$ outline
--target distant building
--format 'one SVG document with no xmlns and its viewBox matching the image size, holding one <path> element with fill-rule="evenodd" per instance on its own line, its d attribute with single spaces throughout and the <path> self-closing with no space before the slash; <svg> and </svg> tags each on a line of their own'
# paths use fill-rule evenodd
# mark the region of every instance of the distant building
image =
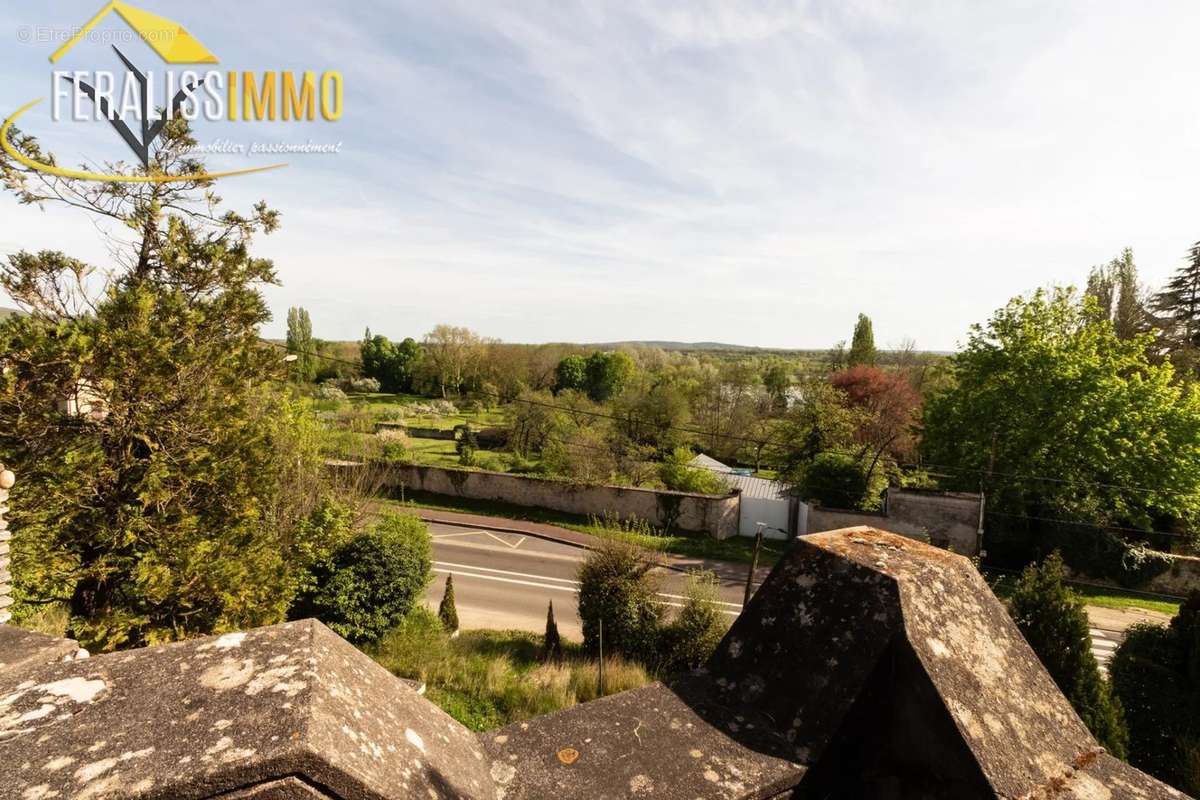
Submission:
<svg viewBox="0 0 1200 800">
<path fill-rule="evenodd" d="M 801 518 L 805 509 L 795 496 L 790 493 L 784 483 L 753 476 L 750 470 L 733 468 L 703 454 L 699 454 L 689 462 L 690 466 L 715 472 L 721 474 L 731 487 L 740 491 L 739 535 L 752 536 L 757 532 L 759 522 L 765 525 L 764 536 L 768 538 L 785 539 L 805 530 L 805 521 Z"/>
</svg>

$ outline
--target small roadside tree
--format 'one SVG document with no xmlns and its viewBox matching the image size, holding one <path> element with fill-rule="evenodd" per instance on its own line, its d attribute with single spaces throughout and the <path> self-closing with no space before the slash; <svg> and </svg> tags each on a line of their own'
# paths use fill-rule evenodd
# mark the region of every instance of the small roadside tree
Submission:
<svg viewBox="0 0 1200 800">
<path fill-rule="evenodd" d="M 1064 584 L 1063 561 L 1057 553 L 1053 553 L 1040 563 L 1025 568 L 1010 602 L 1010 611 L 1016 624 L 1055 682 L 1096 738 L 1116 757 L 1126 758 L 1129 737 L 1121 704 L 1111 693 L 1092 652 L 1088 618 L 1082 600 Z"/>
<path fill-rule="evenodd" d="M 657 582 L 652 572 L 657 563 L 647 553 L 631 543 L 607 539 L 591 552 L 578 569 L 578 611 L 582 624 L 585 650 L 594 654 L 599 651 L 602 624 L 605 655 L 618 654 L 644 662 L 655 652 L 658 632 L 664 609 L 657 599 Z"/>
<path fill-rule="evenodd" d="M 545 631 L 543 640 L 542 655 L 542 661 L 557 663 L 561 661 L 563 657 L 562 644 L 555 618 L 552 599 L 549 604 Z"/>
<path fill-rule="evenodd" d="M 444 629 L 449 633 L 455 633 L 459 627 L 459 622 L 455 602 L 455 598 L 452 574 L 448 574 L 445 584 L 444 595 L 439 605 L 438 616 Z"/>
</svg>

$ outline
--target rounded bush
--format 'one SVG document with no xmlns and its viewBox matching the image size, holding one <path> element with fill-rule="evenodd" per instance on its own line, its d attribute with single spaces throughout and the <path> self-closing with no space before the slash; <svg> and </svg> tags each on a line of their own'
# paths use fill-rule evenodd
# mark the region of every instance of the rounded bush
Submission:
<svg viewBox="0 0 1200 800">
<path fill-rule="evenodd" d="M 336 549 L 330 558 L 313 570 L 313 586 L 298 598 L 292 609 L 291 618 L 315 617 L 352 643 L 361 644 L 375 641 L 398 624 L 420 600 L 431 579 L 431 548 L 427 525 L 414 515 L 386 515 L 373 529 L 358 534 Z"/>
<path fill-rule="evenodd" d="M 642 661 L 655 650 L 664 607 L 656 600 L 657 583 L 651 573 L 655 564 L 642 549 L 629 543 L 615 540 L 604 540 L 579 567 L 578 611 L 582 622 L 585 649 L 594 653 L 599 651 L 601 620 L 603 620 L 603 646 L 605 655 L 620 654 Z"/>
<path fill-rule="evenodd" d="M 826 452 L 817 455 L 804 471 L 800 488 L 804 499 L 816 501 L 826 507 L 849 509 L 859 509 L 864 502 L 868 487 L 866 471 L 859 461 L 842 453 Z"/>
</svg>

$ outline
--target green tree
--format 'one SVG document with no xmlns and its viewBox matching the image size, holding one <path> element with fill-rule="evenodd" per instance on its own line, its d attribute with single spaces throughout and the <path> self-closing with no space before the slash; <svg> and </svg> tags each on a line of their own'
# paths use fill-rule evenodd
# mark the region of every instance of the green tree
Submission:
<svg viewBox="0 0 1200 800">
<path fill-rule="evenodd" d="M 847 357 L 847 366 L 852 367 L 861 365 L 874 366 L 878 359 L 878 355 L 875 344 L 872 323 L 869 317 L 860 313 L 854 329 L 850 347 Z"/>
<path fill-rule="evenodd" d="M 381 388 L 388 392 L 412 392 L 414 388 L 414 379 L 424 353 L 419 345 L 413 338 L 406 338 L 398 343 L 392 342 L 386 337 L 379 335 L 372 336 L 368 327 L 360 346 L 360 356 L 363 374 L 379 381 Z"/>
<path fill-rule="evenodd" d="M 431 579 L 431 546 L 427 525 L 417 517 L 405 514 L 387 514 L 370 530 L 359 533 L 334 551 L 328 559 L 317 564 L 313 571 L 312 587 L 299 595 L 290 612 L 292 619 L 315 617 L 348 640 L 357 644 L 372 643 L 397 625 L 420 601 Z"/>
<path fill-rule="evenodd" d="M 763 371 L 762 376 L 762 383 L 771 400 L 773 408 L 777 411 L 787 410 L 787 394 L 793 383 L 792 372 L 787 363 L 779 359 L 773 359 Z"/>
<path fill-rule="evenodd" d="M 1085 294 L 1095 300 L 1095 308 L 1101 318 L 1110 320 L 1118 337 L 1127 340 L 1149 328 L 1149 318 L 1143 299 L 1136 266 L 1131 249 L 1126 248 L 1119 257 L 1105 265 L 1093 268 L 1089 276 Z"/>
<path fill-rule="evenodd" d="M 679 447 L 659 463 L 658 476 L 668 490 L 705 494 L 726 494 L 729 490 L 729 485 L 722 475 L 712 470 L 691 466 L 695 454 L 687 447 Z"/>
<path fill-rule="evenodd" d="M 547 620 L 543 639 L 542 656 L 543 661 L 556 663 L 561 662 L 563 655 L 562 642 L 556 623 L 552 600 L 548 607 Z"/>
<path fill-rule="evenodd" d="M 1178 268 L 1175 274 L 1163 289 L 1153 299 L 1155 310 L 1162 315 L 1162 321 L 1170 328 L 1167 332 L 1171 347 L 1176 348 L 1195 348 L 1200 346 L 1200 241 L 1190 248 L 1186 262 Z"/>
<path fill-rule="evenodd" d="M 1024 570 L 1010 601 L 1010 612 L 1018 627 L 1058 687 L 1071 703 L 1087 727 L 1110 753 L 1119 758 L 1126 758 L 1129 740 L 1121 704 L 1111 693 L 1092 652 L 1088 618 L 1082 600 L 1064 584 L 1062 558 L 1054 552 L 1037 565 L 1030 565 Z"/>
<path fill-rule="evenodd" d="M 673 672 L 696 669 L 704 665 L 714 652 L 730 626 L 730 620 L 720 608 L 719 585 L 715 573 L 702 571 L 689 574 L 682 607 L 674 620 L 662 629 L 660 659 L 663 669 Z"/>
<path fill-rule="evenodd" d="M 1109 321 L 1099 317 L 1090 298 L 1081 304 L 1071 290 L 1055 290 L 1013 300 L 984 326 L 973 326 L 965 349 L 953 358 L 953 385 L 925 402 L 922 449 L 927 462 L 954 476 L 946 481 L 950 488 L 978 490 L 982 478 L 987 493 L 992 557 L 1026 561 L 1058 547 L 1074 567 L 1120 579 L 1129 548 L 1104 526 L 1150 530 L 1188 529 L 1200 507 L 1200 390 L 1176 383 L 1171 364 L 1153 364 L 1148 353 L 1153 339 L 1145 333 L 1122 341 Z"/>
<path fill-rule="evenodd" d="M 619 540 L 606 539 L 590 552 L 578 569 L 578 611 L 582 624 L 585 649 L 597 654 L 600 644 L 601 620 L 603 624 L 603 643 L 605 655 L 617 654 L 643 661 L 655 651 L 663 609 L 657 598 L 657 583 L 653 574 L 656 564 L 647 554 L 635 545 Z"/>
<path fill-rule="evenodd" d="M 597 351 L 587 358 L 585 366 L 586 390 L 589 397 L 596 402 L 605 402 L 618 395 L 634 371 L 635 366 L 631 357 L 626 353 L 619 351 L 606 353 Z"/>
<path fill-rule="evenodd" d="M 311 319 L 307 310 L 301 307 L 293 307 L 288 309 L 287 320 L 286 346 L 289 353 L 296 355 L 296 361 L 291 365 L 290 374 L 300 382 L 311 382 L 316 374 L 316 347 L 313 339 Z"/>
<path fill-rule="evenodd" d="M 559 362 L 555 370 L 555 380 L 553 390 L 555 394 L 568 390 L 581 391 L 587 391 L 587 377 L 588 361 L 581 355 L 574 354 L 565 357 Z"/>
<path fill-rule="evenodd" d="M 22 500 L 13 510 L 17 588 L 23 605 L 61 602 L 70 614 L 69 633 L 90 649 L 107 650 L 280 621 L 318 545 L 302 522 L 320 497 L 317 441 L 312 418 L 278 386 L 285 373 L 279 351 L 259 340 L 259 327 L 270 318 L 260 287 L 276 283 L 272 262 L 250 255 L 252 237 L 276 229 L 279 215 L 260 203 L 248 216 L 221 209 L 206 180 L 103 185 L 45 176 L 0 156 L 4 183 L 26 204 L 62 203 L 125 228 L 131 238 L 106 274 L 59 252 L 17 253 L 0 270 L 0 287 L 28 313 L 0 324 L 0 451 L 21 476 Z M 204 166 L 187 154 L 195 142 L 181 118 L 168 122 L 145 172 L 156 176 L 200 173 Z M 16 134 L 17 148 L 45 162 L 35 139 Z"/>
<path fill-rule="evenodd" d="M 452 575 L 448 573 L 445 585 L 444 594 L 438 609 L 438 616 L 444 629 L 449 633 L 455 633 L 459 627 L 459 622 L 456 609 L 454 589 Z"/>
<path fill-rule="evenodd" d="M 1130 736 L 1129 759 L 1131 763 L 1190 795 L 1200 795 L 1200 591 L 1193 591 L 1169 626 L 1137 625 L 1131 628 L 1114 655 L 1110 668 L 1113 692 L 1120 699 L 1127 716 Z"/>
</svg>

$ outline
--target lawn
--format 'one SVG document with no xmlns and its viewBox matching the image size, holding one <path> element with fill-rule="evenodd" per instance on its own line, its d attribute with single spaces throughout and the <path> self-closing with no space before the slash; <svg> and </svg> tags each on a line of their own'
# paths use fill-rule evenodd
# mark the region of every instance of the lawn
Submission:
<svg viewBox="0 0 1200 800">
<path fill-rule="evenodd" d="M 565 658 L 558 664 L 543 663 L 540 656 L 542 636 L 524 631 L 465 630 L 453 639 L 444 633 L 434 614 L 419 608 L 401 625 L 366 652 L 395 675 L 427 684 L 426 697 L 464 725 L 476 731 L 490 730 L 597 698 L 598 694 L 597 661 L 584 655 L 579 644 L 563 640 Z M 645 685 L 653 680 L 641 666 L 614 658 L 605 660 L 605 695 Z"/>
<path fill-rule="evenodd" d="M 1142 609 L 1174 616 L 1178 614 L 1181 601 L 1170 597 L 1123 591 L 1119 589 L 1071 582 L 1069 587 L 1084 599 L 1085 604 L 1099 607 L 1115 609 Z M 984 567 L 982 571 L 986 581 L 998 598 L 1007 599 L 1012 595 L 1019 577 L 1017 573 Z"/>
<path fill-rule="evenodd" d="M 676 555 L 750 564 L 753 553 L 753 538 L 738 536 L 723 540 L 718 540 L 699 534 L 676 532 L 669 534 L 647 532 L 646 526 L 622 526 L 584 517 L 546 509 L 525 507 L 497 501 L 464 498 L 420 492 L 405 492 L 401 498 L 384 502 L 409 509 L 418 508 L 466 513 L 550 524 L 602 538 L 619 538 L 635 542 L 648 549 Z M 772 566 L 782 553 L 782 542 L 771 542 L 763 547 L 758 563 L 763 566 Z"/>
</svg>

